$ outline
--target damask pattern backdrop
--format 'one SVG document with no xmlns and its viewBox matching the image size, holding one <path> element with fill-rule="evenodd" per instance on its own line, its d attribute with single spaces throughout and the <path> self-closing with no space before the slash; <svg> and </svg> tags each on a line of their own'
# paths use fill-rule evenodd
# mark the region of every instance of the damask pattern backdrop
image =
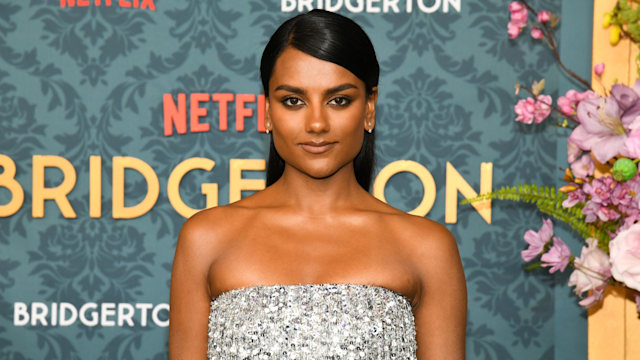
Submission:
<svg viewBox="0 0 640 360">
<path fill-rule="evenodd" d="M 263 46 L 277 25 L 297 12 L 284 9 L 297 1 L 263 0 L 111 0 L 0 0 L 0 158 L 4 172 L 0 176 L 0 205 L 12 203 L 22 187 L 25 199 L 17 210 L 0 218 L 0 359 L 165 359 L 167 355 L 167 308 L 171 265 L 178 232 L 184 220 L 168 199 L 168 179 L 178 164 L 191 157 L 215 160 L 214 169 L 191 171 L 181 180 L 179 192 L 187 206 L 201 209 L 207 204 L 200 184 L 218 184 L 219 204 L 229 203 L 234 159 L 264 159 L 269 138 L 258 130 L 260 84 L 257 65 Z M 496 0 L 402 0 L 385 12 L 373 12 L 391 1 L 335 0 L 326 4 L 344 4 L 338 11 L 361 24 L 374 41 L 382 68 L 377 126 L 378 170 L 396 160 L 414 160 L 429 170 L 436 181 L 436 202 L 426 217 L 445 222 L 446 163 L 450 162 L 477 192 L 480 188 L 480 162 L 493 162 L 493 188 L 524 181 L 554 183 L 565 155 L 553 126 L 535 128 L 513 123 L 513 84 L 545 77 L 554 96 L 572 86 L 560 76 L 549 51 L 525 34 L 516 43 L 507 38 L 508 2 Z M 564 280 L 522 270 L 523 232 L 541 221 L 530 207 L 494 202 L 490 226 L 470 206 L 458 208 L 457 223 L 447 225 L 457 239 L 466 273 L 469 296 L 467 343 L 468 359 L 586 359 L 586 321 Z M 534 5 L 561 14 L 560 42 L 567 61 L 588 75 L 590 43 L 576 38 L 590 39 L 591 5 L 579 0 L 533 0 Z M 140 173 L 155 173 L 159 181 L 159 198 L 151 210 L 138 217 L 122 219 L 121 210 L 111 211 L 117 179 L 111 169 L 132 159 L 139 159 L 135 170 L 125 170 L 125 207 L 133 207 L 144 200 L 150 183 Z M 408 172 L 391 177 L 385 192 L 387 201 L 405 211 L 415 208 L 424 196 L 421 183 Z M 180 94 L 186 94 L 186 109 L 193 105 L 192 93 L 219 94 L 199 104 L 209 112 L 180 134 L 179 126 L 171 125 L 172 136 L 165 136 L 165 116 L 180 107 Z M 44 201 L 43 216 L 37 216 L 42 187 L 53 188 L 69 181 L 73 168 L 78 176 L 67 197 L 75 217 L 63 216 L 64 201 Z M 243 171 L 242 178 L 261 178 L 262 171 Z M 244 131 L 237 130 L 237 112 L 244 121 Z M 372 4 L 358 12 L 357 4 Z"/>
</svg>

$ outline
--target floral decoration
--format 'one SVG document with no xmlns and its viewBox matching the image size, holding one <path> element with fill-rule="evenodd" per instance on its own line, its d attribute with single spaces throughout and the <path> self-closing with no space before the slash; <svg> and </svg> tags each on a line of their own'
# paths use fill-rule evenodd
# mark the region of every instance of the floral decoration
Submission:
<svg viewBox="0 0 640 360">
<path fill-rule="evenodd" d="M 550 95 L 544 94 L 545 80 L 534 81 L 531 87 L 516 83 L 516 95 L 526 91 L 527 96 L 514 105 L 515 121 L 525 124 L 540 124 L 552 117 L 558 119 L 555 125 L 571 130 L 567 140 L 567 154 L 569 163 L 564 173 L 565 185 L 559 188 L 529 184 L 503 188 L 468 201 L 477 201 L 490 198 L 529 202 L 535 204 L 542 213 L 567 224 L 584 238 L 585 244 L 577 258 L 562 239 L 554 234 L 552 221 L 548 218 L 542 218 L 542 225 L 538 231 L 531 230 L 525 231 L 524 238 L 528 246 L 521 254 L 524 261 L 531 262 L 526 268 L 547 268 L 550 273 L 572 269 L 568 284 L 580 298 L 579 304 L 588 308 L 600 302 L 608 285 L 623 286 L 632 290 L 640 313 L 640 175 L 636 164 L 640 161 L 640 80 L 631 86 L 617 83 L 602 94 L 595 93 L 589 82 L 577 75 L 563 64 L 560 58 L 554 32 L 559 20 L 557 16 L 546 10 L 537 11 L 525 0 L 511 2 L 508 7 L 510 18 L 507 27 L 508 38 L 515 40 L 527 31 L 533 39 L 545 43 L 551 49 L 560 68 L 582 88 L 569 90 L 554 101 Z M 620 0 L 612 11 L 605 14 L 603 26 L 611 30 L 610 42 L 613 46 L 624 36 L 636 43 L 640 42 L 640 8 L 635 0 Z M 593 71 L 597 78 L 607 70 L 604 63 L 595 64 Z"/>
</svg>

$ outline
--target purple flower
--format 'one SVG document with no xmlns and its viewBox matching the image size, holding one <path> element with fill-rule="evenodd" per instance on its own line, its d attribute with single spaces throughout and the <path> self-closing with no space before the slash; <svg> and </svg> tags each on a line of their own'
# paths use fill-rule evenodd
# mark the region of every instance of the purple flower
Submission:
<svg viewBox="0 0 640 360">
<path fill-rule="evenodd" d="M 586 195 L 582 189 L 579 188 L 569 193 L 567 199 L 563 201 L 562 205 L 566 208 L 570 208 L 576 205 L 578 202 L 583 203 L 586 201 Z"/>
<path fill-rule="evenodd" d="M 550 241 L 553 234 L 553 226 L 552 222 L 548 219 L 543 219 L 543 224 L 537 233 L 532 230 L 528 230 L 524 235 L 524 239 L 529 245 L 529 247 L 521 252 L 521 255 L 524 260 L 528 262 L 538 256 L 543 250 L 545 245 Z"/>
<path fill-rule="evenodd" d="M 558 237 L 553 237 L 553 245 L 548 252 L 542 255 L 541 259 L 543 263 L 542 266 L 545 267 L 551 267 L 548 272 L 553 273 L 559 270 L 563 272 L 567 266 L 570 260 L 571 252 L 567 245 Z"/>
<path fill-rule="evenodd" d="M 583 150 L 590 151 L 599 162 L 603 163 L 617 155 L 629 156 L 625 144 L 629 132 L 640 127 L 640 103 L 638 93 L 640 89 L 640 83 L 636 82 L 633 89 L 621 84 L 617 84 L 612 87 L 611 96 L 604 98 L 585 99 L 578 104 L 577 111 L 577 118 L 580 124 L 568 138 Z"/>
<path fill-rule="evenodd" d="M 575 161 L 571 164 L 571 170 L 574 176 L 578 178 L 586 179 L 588 176 L 593 174 L 595 167 L 593 160 L 589 154 L 584 154 L 579 160 Z"/>
<path fill-rule="evenodd" d="M 606 284 L 605 284 L 598 287 L 591 291 L 591 293 L 586 297 L 581 300 L 578 304 L 583 307 L 588 308 L 598 303 L 603 299 L 604 291 Z"/>
<path fill-rule="evenodd" d="M 598 218 L 603 221 L 612 221 L 620 218 L 620 214 L 615 210 L 591 200 L 589 200 L 583 208 L 582 213 L 586 215 L 585 222 L 594 222 Z"/>
<path fill-rule="evenodd" d="M 625 143 L 625 150 L 630 157 L 635 158 L 640 158 L 640 129 L 634 129 L 629 135 Z"/>
<path fill-rule="evenodd" d="M 582 152 L 582 150 L 574 143 L 569 139 L 567 142 L 567 151 L 568 159 L 569 163 L 573 163 L 576 159 Z"/>
<path fill-rule="evenodd" d="M 598 203 L 605 206 L 610 204 L 611 191 L 615 185 L 616 181 L 610 176 L 603 176 L 605 177 L 596 178 L 591 181 L 591 183 L 585 183 L 583 186 L 583 191 L 592 198 L 589 200 Z"/>
<path fill-rule="evenodd" d="M 638 94 L 634 90 L 625 85 L 617 83 L 611 87 L 611 95 L 617 102 L 619 107 L 624 111 L 628 109 L 634 105 L 638 99 Z"/>
</svg>

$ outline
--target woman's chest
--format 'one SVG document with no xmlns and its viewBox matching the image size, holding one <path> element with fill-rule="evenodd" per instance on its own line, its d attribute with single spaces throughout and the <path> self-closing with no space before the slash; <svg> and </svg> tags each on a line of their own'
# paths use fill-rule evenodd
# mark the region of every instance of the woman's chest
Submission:
<svg viewBox="0 0 640 360">
<path fill-rule="evenodd" d="M 351 231 L 347 229 L 318 229 L 311 231 L 294 231 L 282 229 L 265 232 L 260 235 L 251 231 L 245 232 L 243 237 L 236 238 L 213 263 L 209 273 L 209 281 L 212 297 L 231 289 L 257 285 L 283 284 L 338 283 L 370 284 L 387 287 L 412 299 L 416 292 L 418 282 L 406 255 L 400 243 L 394 240 L 393 236 L 382 231 Z"/>
</svg>

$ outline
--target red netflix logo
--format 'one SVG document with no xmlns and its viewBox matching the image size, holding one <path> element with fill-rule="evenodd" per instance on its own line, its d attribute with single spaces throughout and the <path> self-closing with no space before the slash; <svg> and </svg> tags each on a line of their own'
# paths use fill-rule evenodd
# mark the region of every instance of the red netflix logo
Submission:
<svg viewBox="0 0 640 360">
<path fill-rule="evenodd" d="M 187 129 L 187 94 L 180 92 L 177 96 L 177 104 L 172 94 L 163 94 L 163 101 L 164 125 L 164 136 L 173 136 L 174 126 L 178 134 L 184 134 L 188 131 L 193 133 L 210 131 L 210 124 L 205 122 L 201 122 L 201 119 L 207 116 L 208 110 L 200 106 L 203 103 L 212 101 L 218 104 L 219 113 L 218 120 L 218 127 L 220 131 L 228 131 L 228 113 L 230 103 L 235 102 L 235 130 L 241 132 L 245 130 L 245 118 L 251 118 L 254 113 L 253 109 L 245 107 L 248 104 L 257 102 L 257 131 L 261 132 L 265 132 L 264 124 L 265 108 L 265 95 L 222 93 L 193 93 L 189 94 L 189 129 Z"/>
<path fill-rule="evenodd" d="M 117 2 L 117 6 L 124 8 L 133 8 L 148 9 L 153 11 L 157 10 L 153 1 L 154 0 L 114 0 Z M 60 7 L 87 7 L 91 5 L 91 0 L 60 0 Z M 94 0 L 93 2 L 94 6 L 99 6 L 103 5 L 103 0 Z M 112 6 L 112 0 L 104 0 L 104 6 Z"/>
</svg>

